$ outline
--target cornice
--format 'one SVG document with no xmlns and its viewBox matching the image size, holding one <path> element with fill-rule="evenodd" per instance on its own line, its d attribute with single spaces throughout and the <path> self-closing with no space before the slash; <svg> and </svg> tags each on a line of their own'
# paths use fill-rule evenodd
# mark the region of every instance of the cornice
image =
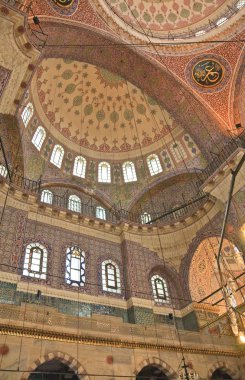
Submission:
<svg viewBox="0 0 245 380">
<path fill-rule="evenodd" d="M 102 338 L 99 337 L 93 338 L 89 336 L 66 333 L 51 332 L 47 330 L 27 327 L 20 327 L 4 324 L 0 326 L 0 335 L 7 335 L 52 341 L 57 341 L 69 343 L 74 343 L 88 345 L 114 347 L 118 348 L 141 349 L 159 350 L 166 351 L 181 352 L 192 353 L 200 355 L 214 355 L 240 358 L 245 356 L 245 351 L 217 350 L 215 349 L 197 348 L 190 346 L 183 346 L 171 344 L 159 344 L 140 342 L 135 342 L 126 340 Z"/>
</svg>

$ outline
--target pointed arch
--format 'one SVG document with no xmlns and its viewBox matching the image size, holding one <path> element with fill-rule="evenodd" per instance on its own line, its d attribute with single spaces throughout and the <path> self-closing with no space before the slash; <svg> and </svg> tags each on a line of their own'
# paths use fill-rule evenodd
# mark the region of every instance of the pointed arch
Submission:
<svg viewBox="0 0 245 380">
<path fill-rule="evenodd" d="M 213 364 L 210 368 L 208 372 L 208 379 L 211 379 L 213 372 L 215 372 L 215 370 L 220 369 L 224 371 L 229 375 L 231 376 L 233 380 L 238 380 L 240 379 L 240 375 L 238 370 L 234 368 L 229 366 L 229 364 L 228 364 L 223 361 L 217 361 L 217 362 Z"/>
<path fill-rule="evenodd" d="M 166 374 L 170 380 L 178 380 L 178 376 L 176 372 L 164 361 L 159 358 L 155 357 L 150 357 L 146 359 L 145 359 L 138 364 L 135 371 L 134 370 L 134 375 L 137 376 L 140 371 L 146 366 L 153 365 L 157 367 L 165 373 L 163 374 Z"/>
<path fill-rule="evenodd" d="M 28 368 L 28 372 L 23 373 L 21 380 L 28 380 L 30 373 L 35 371 L 37 367 L 46 362 L 56 359 L 60 360 L 62 363 L 67 364 L 70 368 L 74 370 L 80 380 L 90 380 L 90 378 L 87 373 L 87 372 L 80 362 L 70 355 L 66 353 L 62 352 L 58 351 L 60 352 L 51 352 L 41 357 L 32 363 L 30 367 Z"/>
</svg>

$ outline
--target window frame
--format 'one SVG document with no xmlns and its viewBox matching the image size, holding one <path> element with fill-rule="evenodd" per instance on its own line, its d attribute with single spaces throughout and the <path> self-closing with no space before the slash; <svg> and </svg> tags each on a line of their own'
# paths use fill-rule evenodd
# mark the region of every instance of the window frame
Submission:
<svg viewBox="0 0 245 380">
<path fill-rule="evenodd" d="M 33 243 L 31 243 L 26 246 L 25 251 L 23 267 L 22 271 L 22 275 L 25 276 L 39 279 L 44 280 L 46 280 L 47 276 L 47 267 L 48 253 L 46 248 L 41 244 L 37 242 Z M 34 253 L 35 249 L 37 249 L 42 252 L 40 252 L 40 259 L 33 257 L 35 252 Z M 40 266 L 38 271 L 32 269 L 32 265 L 36 265 Z M 33 263 L 33 260 L 39 260 L 39 264 L 37 264 Z"/>
<path fill-rule="evenodd" d="M 106 260 L 104 260 L 101 265 L 102 271 L 102 287 L 103 291 L 119 294 L 121 294 L 121 286 L 120 271 L 119 267 L 115 262 L 110 259 Z M 114 268 L 113 269 L 113 280 L 112 280 L 108 277 L 112 275 L 108 272 L 109 266 Z M 110 281 L 113 281 L 115 284 L 115 286 L 110 286 Z"/>
<path fill-rule="evenodd" d="M 149 213 L 145 212 L 144 213 L 140 215 L 141 220 L 141 224 L 152 224 L 151 219 L 151 215 Z"/>
<path fill-rule="evenodd" d="M 73 171 L 73 175 L 74 175 L 81 178 L 85 178 L 86 172 L 86 167 L 87 163 L 86 159 L 82 156 L 77 156 L 74 161 Z M 78 171 L 79 161 L 82 162 L 81 167 L 82 165 L 82 169 L 80 173 Z"/>
<path fill-rule="evenodd" d="M 98 182 L 103 183 L 111 183 L 111 166 L 108 162 L 104 161 L 98 164 Z M 106 166 L 107 168 L 107 173 L 106 178 L 103 178 L 102 173 L 102 166 Z"/>
<path fill-rule="evenodd" d="M 85 286 L 85 252 L 82 250 L 77 245 L 73 245 L 75 246 L 67 247 L 66 252 L 66 261 L 65 280 L 66 284 L 72 286 L 81 287 Z M 79 269 L 73 268 L 72 267 L 72 260 L 73 252 L 75 251 L 79 253 Z M 71 278 L 72 274 L 72 271 L 75 271 L 79 272 L 80 280 L 73 279 Z M 68 266 L 69 264 L 69 268 L 68 270 Z"/>
<path fill-rule="evenodd" d="M 162 173 L 163 169 L 159 158 L 158 155 L 154 154 L 152 154 L 148 156 L 146 160 L 147 161 L 147 165 L 151 176 Z M 153 159 L 155 161 L 156 169 L 154 169 L 154 165 L 152 163 Z"/>
<path fill-rule="evenodd" d="M 82 205 L 80 197 L 75 194 L 71 194 L 68 199 L 68 210 L 73 211 L 71 212 L 76 212 L 81 213 Z"/>
<path fill-rule="evenodd" d="M 165 279 L 159 275 L 153 275 L 151 278 L 151 284 L 153 293 L 154 301 L 158 303 L 165 304 L 169 303 L 169 293 L 167 283 Z M 159 293 L 159 289 L 157 285 L 157 281 L 162 284 L 162 288 L 163 296 Z"/>
<path fill-rule="evenodd" d="M 54 165 L 59 168 L 61 168 L 63 159 L 64 157 L 64 149 L 61 145 L 57 144 L 55 144 L 55 145 L 52 152 L 50 160 L 50 162 Z M 56 153 L 59 149 L 61 152 L 60 156 L 59 156 L 58 160 L 55 160 Z"/>
<path fill-rule="evenodd" d="M 46 133 L 45 129 L 41 126 L 39 126 L 36 130 L 32 138 L 32 142 L 34 146 L 35 146 L 38 151 L 40 151 L 44 142 L 44 141 L 46 137 Z M 44 132 L 43 133 L 43 134 L 41 138 L 37 144 L 35 140 L 37 139 L 37 138 L 40 131 Z"/>
<path fill-rule="evenodd" d="M 137 180 L 137 176 L 135 168 L 135 164 L 131 161 L 127 161 L 122 164 L 122 168 L 124 181 L 125 183 L 136 182 Z M 127 167 L 130 167 L 131 172 L 131 176 L 130 173 L 128 171 Z"/>
<path fill-rule="evenodd" d="M 21 118 L 23 123 L 25 127 L 25 129 L 28 125 L 34 113 L 34 108 L 32 103 L 30 101 L 24 108 L 21 114 Z M 31 110 L 30 113 L 29 112 L 28 114 L 29 110 Z"/>
<path fill-rule="evenodd" d="M 8 174 L 8 171 L 5 165 L 1 164 L 0 167 L 0 176 L 3 176 L 1 177 L 6 178 Z"/>
<path fill-rule="evenodd" d="M 43 189 L 41 193 L 41 197 L 40 200 L 42 203 L 51 204 L 52 206 L 53 202 L 53 198 L 54 194 L 49 190 L 47 189 Z M 50 197 L 50 201 L 49 199 Z M 48 200 L 45 200 L 46 199 Z"/>
<path fill-rule="evenodd" d="M 95 215 L 97 219 L 106 220 L 106 212 L 105 208 L 104 208 L 101 206 L 96 206 L 96 210 L 94 211 L 96 211 Z M 101 217 L 102 216 L 104 217 Z"/>
</svg>

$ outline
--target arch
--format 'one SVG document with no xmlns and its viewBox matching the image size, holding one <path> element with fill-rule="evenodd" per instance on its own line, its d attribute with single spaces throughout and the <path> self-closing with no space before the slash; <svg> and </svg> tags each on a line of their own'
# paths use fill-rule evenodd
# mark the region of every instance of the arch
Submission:
<svg viewBox="0 0 245 380">
<path fill-rule="evenodd" d="M 194 301 L 199 302 L 204 298 L 208 297 L 209 302 L 214 303 L 222 298 L 222 291 L 220 290 L 210 296 L 209 295 L 217 290 L 221 287 L 220 277 L 218 271 L 215 254 L 218 250 L 220 240 L 220 236 L 211 236 L 201 240 L 194 252 L 189 267 L 189 286 L 191 297 Z M 242 272 L 239 262 L 240 256 L 236 246 L 229 240 L 226 237 L 223 242 L 222 251 L 222 271 L 226 280 L 230 277 L 235 277 Z M 239 293 L 235 293 L 235 298 L 238 303 L 242 302 L 242 300 Z M 220 308 L 220 312 L 224 312 L 224 310 Z M 221 302 L 219 306 L 223 305 Z"/>
<path fill-rule="evenodd" d="M 208 379 L 212 380 L 211 379 L 212 375 L 215 370 L 220 369 L 226 372 L 232 379 L 233 380 L 240 380 L 238 379 L 240 378 L 239 371 L 234 368 L 229 366 L 228 364 L 223 361 L 219 361 L 215 363 L 210 367 L 210 368 L 208 372 Z"/>
<path fill-rule="evenodd" d="M 178 380 L 178 376 L 177 374 L 167 363 L 160 359 L 156 357 L 151 357 L 146 359 L 145 359 L 138 364 L 135 371 L 134 370 L 134 375 L 137 376 L 144 367 L 151 365 L 153 365 L 163 371 L 163 372 L 167 377 L 168 375 L 169 380 Z"/>
<path fill-rule="evenodd" d="M 70 368 L 74 370 L 80 380 L 90 380 L 90 378 L 87 373 L 87 372 L 78 360 L 77 360 L 68 354 L 63 352 L 57 351 L 59 352 L 51 352 L 43 356 L 42 356 L 31 364 L 31 365 L 28 369 L 29 372 L 26 372 L 22 374 L 21 380 L 28 380 L 30 373 L 31 372 L 35 371 L 36 368 L 42 364 L 48 361 L 50 361 L 54 359 L 59 359 L 62 363 L 67 364 Z"/>
<path fill-rule="evenodd" d="M 135 170 L 135 166 L 133 162 L 129 161 L 122 163 L 122 168 L 123 172 L 124 182 L 132 182 L 137 181 L 136 171 Z"/>
<path fill-rule="evenodd" d="M 48 20 L 42 19 L 43 27 L 50 37 L 49 44 L 43 48 L 43 58 L 59 57 L 72 59 L 98 65 L 121 76 L 143 90 L 150 96 L 154 98 L 163 105 L 167 110 L 190 134 L 194 139 L 199 147 L 203 147 L 203 152 L 206 157 L 212 157 L 208 150 L 212 143 L 217 143 L 224 140 L 227 126 L 208 105 L 203 105 L 199 96 L 188 88 L 188 86 L 180 83 L 174 75 L 155 59 L 145 56 L 143 53 L 137 52 L 130 48 L 118 47 L 114 53 L 112 59 L 108 60 L 108 53 L 107 49 L 101 50 L 100 45 L 110 45 L 119 40 L 117 38 L 109 37 L 107 33 L 98 32 L 90 27 L 73 25 L 67 21 L 57 20 Z M 78 49 L 75 47 L 81 45 L 81 40 L 86 41 L 86 45 L 99 47 L 92 50 L 90 48 L 82 49 Z M 64 36 L 62 43 L 65 49 L 60 49 L 59 44 L 61 29 Z M 191 116 L 193 108 L 197 116 L 194 121 Z M 130 67 L 138 67 L 137 74 Z M 73 41 L 73 46 L 69 45 L 71 40 Z"/>
</svg>

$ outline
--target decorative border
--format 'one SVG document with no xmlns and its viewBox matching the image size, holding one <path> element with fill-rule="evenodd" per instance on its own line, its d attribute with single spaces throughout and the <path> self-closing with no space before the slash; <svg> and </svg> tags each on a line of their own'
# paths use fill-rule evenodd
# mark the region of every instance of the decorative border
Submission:
<svg viewBox="0 0 245 380">
<path fill-rule="evenodd" d="M 203 355 L 214 355 L 230 357 L 245 357 L 245 351 L 234 351 L 214 350 L 191 347 L 187 347 L 178 345 L 146 343 L 144 342 L 136 342 L 125 340 L 94 337 L 86 336 L 75 334 L 54 332 L 52 331 L 34 328 L 13 326 L 4 324 L 0 326 L 0 335 L 18 336 L 44 340 L 57 341 L 69 343 L 76 343 L 90 345 L 122 348 L 141 349 L 148 349 L 168 351 L 193 353 Z"/>
<path fill-rule="evenodd" d="M 10 78 L 11 73 L 12 71 L 0 65 L 0 97 L 2 96 L 5 89 L 7 85 Z"/>
<path fill-rule="evenodd" d="M 222 57 L 222 56 L 214 54 L 204 54 L 196 57 L 190 60 L 186 66 L 185 71 L 185 78 L 189 85 L 196 91 L 203 93 L 211 94 L 212 93 L 221 91 L 228 83 L 231 78 L 231 76 L 232 70 L 230 65 L 227 60 Z M 196 83 L 194 79 L 193 78 L 193 67 L 199 62 L 203 60 L 208 60 L 206 59 L 211 59 L 215 61 L 221 65 L 224 71 L 224 73 L 222 79 L 218 85 L 211 87 L 202 87 Z"/>
</svg>

